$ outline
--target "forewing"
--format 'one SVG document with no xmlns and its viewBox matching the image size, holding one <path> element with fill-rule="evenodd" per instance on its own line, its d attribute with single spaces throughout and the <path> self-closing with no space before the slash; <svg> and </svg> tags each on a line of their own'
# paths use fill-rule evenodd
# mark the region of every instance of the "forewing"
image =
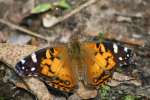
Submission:
<svg viewBox="0 0 150 100">
<path fill-rule="evenodd" d="M 22 76 L 36 76 L 46 83 L 47 84 L 52 87 L 62 91 L 69 92 L 70 92 L 75 89 L 76 85 L 76 80 L 73 74 L 73 71 L 71 66 L 71 62 L 67 53 L 67 49 L 63 47 L 59 48 L 48 48 L 42 49 L 36 52 L 35 52 L 23 59 L 19 62 L 17 63 L 16 68 L 17 72 Z"/>
</svg>

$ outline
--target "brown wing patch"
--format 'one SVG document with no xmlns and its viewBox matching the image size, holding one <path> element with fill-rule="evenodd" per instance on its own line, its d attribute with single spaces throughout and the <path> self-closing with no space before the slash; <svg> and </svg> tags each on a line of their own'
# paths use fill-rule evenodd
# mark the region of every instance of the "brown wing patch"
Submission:
<svg viewBox="0 0 150 100">
<path fill-rule="evenodd" d="M 50 85 L 52 87 L 56 88 L 62 91 L 69 92 L 71 92 L 76 86 L 76 80 L 73 74 L 73 71 L 71 67 L 71 62 L 69 60 L 68 55 L 66 51 L 66 49 L 62 48 L 50 48 L 46 50 L 45 54 L 45 58 L 42 58 L 42 60 L 40 66 L 40 73 L 42 77 L 45 77 L 50 79 L 44 80 L 48 85 Z"/>
<path fill-rule="evenodd" d="M 98 87 L 109 80 L 111 76 L 113 68 L 114 69 L 116 65 L 116 63 L 115 58 L 113 54 L 109 49 L 108 51 L 104 44 L 100 43 L 85 43 L 83 46 L 83 48 L 85 52 L 85 56 L 84 60 L 87 65 L 87 82 L 89 86 Z"/>
</svg>

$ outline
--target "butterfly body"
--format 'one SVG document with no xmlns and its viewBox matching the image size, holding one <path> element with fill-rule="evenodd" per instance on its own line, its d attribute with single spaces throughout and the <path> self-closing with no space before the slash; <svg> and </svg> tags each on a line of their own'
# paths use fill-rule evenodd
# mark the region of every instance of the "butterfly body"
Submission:
<svg viewBox="0 0 150 100">
<path fill-rule="evenodd" d="M 60 47 L 48 47 L 37 51 L 32 53 L 32 54 L 21 60 L 16 65 L 16 69 L 18 73 L 22 76 L 35 76 L 42 80 L 43 81 L 49 86 L 65 92 L 73 92 L 78 86 L 78 82 L 80 81 L 84 82 L 85 86 L 91 88 L 98 88 L 104 83 L 109 80 L 110 76 L 111 77 L 112 73 L 116 68 L 118 66 L 126 64 L 130 64 L 130 60 L 132 56 L 131 50 L 126 47 L 124 47 L 108 41 L 98 42 L 80 42 L 76 41 Z"/>
</svg>

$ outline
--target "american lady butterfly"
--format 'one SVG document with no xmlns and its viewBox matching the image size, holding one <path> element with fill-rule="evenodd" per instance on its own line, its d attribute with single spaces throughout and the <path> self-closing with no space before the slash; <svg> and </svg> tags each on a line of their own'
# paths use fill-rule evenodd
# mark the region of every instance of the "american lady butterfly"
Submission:
<svg viewBox="0 0 150 100">
<path fill-rule="evenodd" d="M 37 77 L 43 81 L 49 86 L 58 90 L 65 92 L 72 92 L 76 89 L 78 85 L 78 81 L 82 81 L 86 87 L 95 88 L 99 88 L 100 86 L 111 78 L 112 73 L 117 66 L 128 65 L 129 65 L 131 60 L 132 54 L 131 49 L 128 48 L 109 41 L 105 41 L 101 42 L 86 42 L 82 43 L 78 42 L 72 42 L 71 44 L 65 45 L 58 47 L 48 47 L 37 51 L 32 53 L 32 54 L 21 60 L 16 64 L 16 69 L 18 73 L 22 76 L 33 76 Z"/>
</svg>

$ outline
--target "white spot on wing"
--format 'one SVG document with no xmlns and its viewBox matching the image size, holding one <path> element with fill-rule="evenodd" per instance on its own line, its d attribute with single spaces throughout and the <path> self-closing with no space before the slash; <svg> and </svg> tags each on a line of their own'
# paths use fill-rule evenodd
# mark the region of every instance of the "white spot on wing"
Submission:
<svg viewBox="0 0 150 100">
<path fill-rule="evenodd" d="M 119 64 L 119 66 L 123 66 L 123 64 Z"/>
<path fill-rule="evenodd" d="M 23 59 L 21 59 L 21 63 L 24 64 L 25 62 L 25 60 Z"/>
<path fill-rule="evenodd" d="M 35 53 L 32 53 L 31 57 L 33 62 L 36 63 L 37 63 L 37 58 Z"/>
<path fill-rule="evenodd" d="M 30 74 L 28 74 L 28 76 L 33 76 Z"/>
<path fill-rule="evenodd" d="M 25 67 L 24 66 L 21 67 L 24 71 Z"/>
<path fill-rule="evenodd" d="M 31 71 L 35 71 L 35 69 L 37 68 L 33 67 L 32 66 Z"/>
<path fill-rule="evenodd" d="M 126 47 L 124 47 L 124 51 L 127 52 L 128 50 L 128 48 Z"/>
<path fill-rule="evenodd" d="M 130 57 L 129 53 L 128 55 L 127 53 L 127 57 Z"/>
<path fill-rule="evenodd" d="M 34 76 L 38 76 L 36 73 Z"/>
<path fill-rule="evenodd" d="M 117 44 L 114 43 L 113 45 L 114 53 L 118 53 L 118 48 Z"/>
<path fill-rule="evenodd" d="M 120 60 L 123 60 L 123 58 L 121 57 L 117 58 Z"/>
</svg>

